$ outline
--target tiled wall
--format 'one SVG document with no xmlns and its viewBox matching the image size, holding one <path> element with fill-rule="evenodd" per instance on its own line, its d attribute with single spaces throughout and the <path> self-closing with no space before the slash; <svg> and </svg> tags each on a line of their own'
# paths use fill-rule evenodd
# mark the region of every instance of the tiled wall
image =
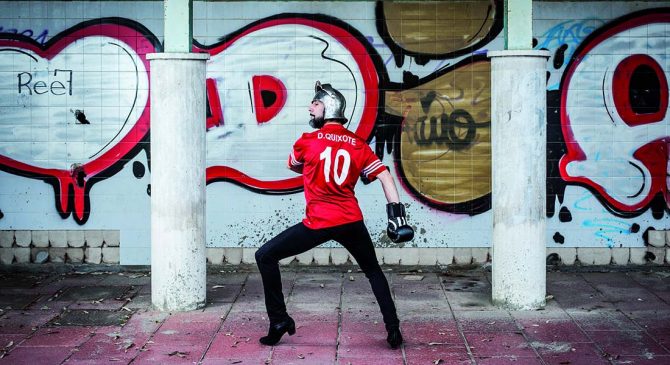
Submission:
<svg viewBox="0 0 670 365">
<path fill-rule="evenodd" d="M 388 252 L 421 248 L 488 250 L 491 239 L 490 69 L 486 51 L 502 49 L 502 0 L 429 2 L 194 2 L 193 20 L 194 50 L 210 53 L 207 78 L 207 246 L 213 249 L 251 250 L 302 218 L 304 206 L 300 179 L 283 166 L 294 140 L 309 129 L 307 110 L 315 81 L 330 82 L 347 96 L 348 127 L 367 139 L 401 185 L 401 199 L 417 232 L 415 240 L 399 248 L 385 238 L 385 198 L 378 183 L 356 188 L 374 243 Z M 144 55 L 162 50 L 162 1 L 0 1 L 0 167 L 0 230 L 9 232 L 68 231 L 119 231 L 121 264 L 149 264 L 150 250 L 149 64 Z M 668 39 L 665 28 L 670 21 L 668 10 L 645 10 L 669 5 L 663 2 L 533 2 L 535 46 L 552 52 L 548 65 L 548 155 L 528 158 L 547 158 L 548 249 L 598 248 L 611 255 L 611 248 L 645 249 L 649 231 L 669 229 L 667 179 L 668 146 L 667 112 Z"/>
</svg>

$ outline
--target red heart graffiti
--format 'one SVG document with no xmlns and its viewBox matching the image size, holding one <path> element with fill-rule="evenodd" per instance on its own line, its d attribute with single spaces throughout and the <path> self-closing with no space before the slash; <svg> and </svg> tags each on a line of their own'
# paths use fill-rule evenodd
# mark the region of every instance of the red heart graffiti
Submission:
<svg viewBox="0 0 670 365">
<path fill-rule="evenodd" d="M 113 175 L 134 155 L 141 149 L 145 147 L 143 143 L 148 137 L 150 118 L 150 107 L 148 97 L 145 105 L 133 105 L 142 112 L 135 120 L 131 112 L 126 122 L 132 125 L 126 134 L 113 145 L 81 164 L 75 164 L 69 169 L 47 168 L 14 159 L 10 156 L 0 155 L 0 169 L 14 174 L 47 181 L 54 186 L 57 198 L 57 208 L 62 217 L 67 217 L 72 211 L 76 221 L 81 224 L 85 223 L 89 216 L 90 204 L 88 197 L 88 192 L 93 184 Z M 49 61 L 60 54 L 68 46 L 87 37 L 103 37 L 112 38 L 133 50 L 146 71 L 146 75 L 139 75 L 148 79 L 149 64 L 145 54 L 157 52 L 161 46 L 158 40 L 143 26 L 130 20 L 115 18 L 105 18 L 84 22 L 57 35 L 44 45 L 27 38 L 4 34 L 0 40 L 0 50 L 18 52 L 36 59 L 35 55 Z M 12 56 L 10 52 L 1 55 Z M 62 85 L 56 84 L 56 91 Z"/>
</svg>

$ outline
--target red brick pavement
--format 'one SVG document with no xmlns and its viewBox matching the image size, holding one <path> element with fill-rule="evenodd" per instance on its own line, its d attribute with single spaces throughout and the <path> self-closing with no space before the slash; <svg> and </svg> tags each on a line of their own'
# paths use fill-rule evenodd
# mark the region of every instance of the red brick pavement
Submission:
<svg viewBox="0 0 670 365">
<path fill-rule="evenodd" d="M 152 310 L 150 300 L 150 278 L 146 272 L 47 275 L 9 272 L 0 276 L 0 364 L 300 364 L 307 365 L 330 364 L 555 364 L 559 365 L 634 364 L 670 364 L 670 286 L 667 272 L 658 271 L 575 273 L 548 273 L 548 291 L 552 296 L 544 310 L 516 312 L 493 307 L 490 300 L 490 273 L 481 270 L 457 272 L 411 272 L 423 280 L 412 280 L 399 269 L 387 272 L 398 308 L 405 344 L 398 350 L 391 350 L 385 342 L 385 331 L 377 305 L 364 275 L 358 272 L 335 272 L 293 271 L 287 268 L 283 277 L 288 310 L 296 321 L 297 334 L 284 337 L 276 347 L 266 347 L 257 342 L 267 329 L 260 278 L 256 272 L 225 272 L 208 275 L 208 304 L 206 309 L 184 313 L 164 313 Z"/>
</svg>

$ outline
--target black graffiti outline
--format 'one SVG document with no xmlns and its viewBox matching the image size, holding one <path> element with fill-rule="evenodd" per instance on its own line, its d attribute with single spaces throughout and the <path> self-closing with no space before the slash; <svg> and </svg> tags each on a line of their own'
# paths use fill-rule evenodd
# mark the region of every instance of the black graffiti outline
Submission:
<svg viewBox="0 0 670 365">
<path fill-rule="evenodd" d="M 217 42 L 210 45 L 205 45 L 193 39 L 193 46 L 203 50 L 209 50 L 220 46 L 240 36 L 249 29 L 253 28 L 262 23 L 289 18 L 298 18 L 317 21 L 334 25 L 346 30 L 352 36 L 366 49 L 368 56 L 372 61 L 378 80 L 379 94 L 378 92 L 377 114 L 372 131 L 365 141 L 369 144 L 375 137 L 377 126 L 377 122 L 382 114 L 384 114 L 385 99 L 385 95 L 384 91 L 388 89 L 389 79 L 388 72 L 380 55 L 367 39 L 358 29 L 338 18 L 324 14 L 302 13 L 287 12 L 274 15 L 256 20 L 226 35 L 220 37 Z M 228 182 L 238 186 L 246 190 L 265 195 L 284 195 L 297 193 L 303 191 L 303 187 L 294 189 L 280 190 L 265 190 L 243 184 L 233 179 L 225 177 L 207 180 L 207 185 L 217 182 Z"/>
<path fill-rule="evenodd" d="M 358 95 L 358 87 L 357 82 L 355 76 L 350 68 L 343 62 L 325 55 L 326 50 L 329 48 L 329 43 L 325 40 L 319 37 L 312 35 L 308 36 L 315 39 L 316 39 L 322 42 L 327 46 L 322 50 L 320 54 L 322 58 L 338 63 L 345 67 L 351 75 L 354 82 L 355 98 L 353 107 L 351 108 L 351 112 L 350 117 L 347 123 L 347 130 L 353 116 L 357 103 Z"/>
<path fill-rule="evenodd" d="M 405 126 L 404 117 L 387 113 L 385 110 L 381 110 L 376 121 L 374 134 L 376 138 L 375 154 L 383 161 L 384 152 L 391 154 L 399 181 L 408 191 L 414 197 L 422 203 L 437 210 L 458 214 L 467 214 L 471 216 L 483 213 L 491 209 L 491 192 L 466 202 L 458 203 L 444 203 L 432 200 L 424 195 L 410 184 L 402 165 L 401 154 L 401 136 Z M 464 66 L 471 65 L 481 62 L 490 62 L 486 54 L 477 54 L 470 57 L 463 59 L 456 63 L 443 68 L 422 78 L 418 78 L 410 82 L 386 82 L 384 92 L 399 92 L 411 89 L 435 80 L 444 75 Z M 482 127 L 490 126 L 490 122 L 476 123 Z M 385 93 L 380 93 L 381 97 Z"/>
<path fill-rule="evenodd" d="M 670 208 L 661 192 L 656 193 L 647 206 L 643 207 L 636 211 L 628 211 L 626 212 L 618 210 L 611 205 L 604 196 L 599 193 L 592 185 L 576 181 L 566 181 L 561 179 L 564 186 L 562 190 L 568 185 L 577 186 L 584 188 L 593 194 L 593 195 L 609 213 L 615 216 L 623 218 L 632 218 L 640 216 L 650 209 L 652 210 L 652 216 L 656 219 L 662 219 L 663 212 L 670 213 Z M 641 10 L 626 14 L 612 20 L 602 25 L 586 36 L 576 48 L 572 54 L 569 61 L 565 66 L 565 70 L 569 70 L 575 62 L 581 62 L 582 58 L 580 54 L 597 38 L 608 32 L 611 28 L 635 18 L 650 15 L 656 15 L 664 13 L 670 13 L 670 7 L 655 7 Z M 559 84 L 558 92 L 561 94 L 566 86 L 567 73 L 563 71 Z M 565 140 L 563 140 L 561 145 L 566 146 Z M 548 180 L 547 185 L 551 185 Z M 561 122 L 559 116 L 559 123 L 563 123 Z M 564 153 L 561 158 L 566 155 Z"/>
<path fill-rule="evenodd" d="M 606 100 L 605 89 L 606 80 L 607 76 L 607 72 L 609 68 L 606 68 L 604 72 L 601 88 L 602 92 L 603 104 L 605 107 L 607 114 L 610 119 L 612 123 L 612 124 L 616 126 L 616 123 L 613 117 L 610 109 Z"/>
<path fill-rule="evenodd" d="M 10 48 L 2 48 L 4 49 L 0 49 L 0 52 L 15 52 L 23 54 L 28 56 L 32 58 L 35 62 L 39 62 L 38 59 L 31 54 L 22 50 Z"/>
<path fill-rule="evenodd" d="M 641 167 L 634 163 L 630 161 L 628 161 L 630 165 L 638 169 L 642 177 L 642 184 L 638 192 L 633 195 L 629 196 L 626 197 L 630 198 L 634 198 L 638 196 L 643 192 L 644 188 L 646 185 L 646 178 L 644 174 L 644 172 Z"/>
<path fill-rule="evenodd" d="M 114 137 L 109 140 L 98 152 L 89 157 L 89 159 L 94 157 L 100 153 L 116 139 L 123 130 L 128 122 L 130 117 L 133 113 L 133 110 L 136 104 L 139 91 L 139 70 L 136 62 L 134 58 L 125 48 L 118 44 L 112 42 L 108 42 L 108 43 L 116 46 L 123 50 L 129 57 L 132 61 L 135 69 L 135 96 L 131 107 L 129 113 L 126 117 L 122 125 L 119 130 Z"/>
<path fill-rule="evenodd" d="M 0 164 L 0 170 L 14 175 L 43 181 L 54 188 L 56 210 L 62 219 L 66 219 L 72 214 L 76 223 L 83 226 L 90 217 L 90 190 L 97 183 L 115 175 L 135 156 L 144 150 L 147 155 L 148 162 L 150 165 L 150 129 L 145 136 L 123 156 L 119 158 L 117 162 L 87 180 L 84 191 L 84 214 L 81 220 L 73 213 L 74 199 L 74 188 L 71 184 L 68 188 L 69 199 L 64 210 L 61 210 L 61 197 L 59 180 L 55 176 L 29 172 L 8 165 Z M 157 37 L 145 26 L 135 20 L 117 17 L 107 17 L 83 21 L 59 33 L 43 44 L 34 39 L 20 34 L 0 33 L 0 39 L 14 40 L 30 44 L 44 51 L 63 38 L 68 37 L 73 33 L 85 28 L 95 25 L 108 24 L 121 25 L 135 30 L 154 46 L 155 52 L 162 52 L 163 48 Z"/>
</svg>

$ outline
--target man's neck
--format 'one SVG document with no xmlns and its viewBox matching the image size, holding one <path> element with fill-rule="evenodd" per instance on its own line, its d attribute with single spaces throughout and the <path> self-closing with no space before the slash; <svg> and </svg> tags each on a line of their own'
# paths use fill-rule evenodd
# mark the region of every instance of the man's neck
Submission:
<svg viewBox="0 0 670 365">
<path fill-rule="evenodd" d="M 341 123 L 337 121 L 331 120 L 327 120 L 326 122 L 325 120 L 324 127 L 328 125 L 341 125 Z"/>
</svg>

